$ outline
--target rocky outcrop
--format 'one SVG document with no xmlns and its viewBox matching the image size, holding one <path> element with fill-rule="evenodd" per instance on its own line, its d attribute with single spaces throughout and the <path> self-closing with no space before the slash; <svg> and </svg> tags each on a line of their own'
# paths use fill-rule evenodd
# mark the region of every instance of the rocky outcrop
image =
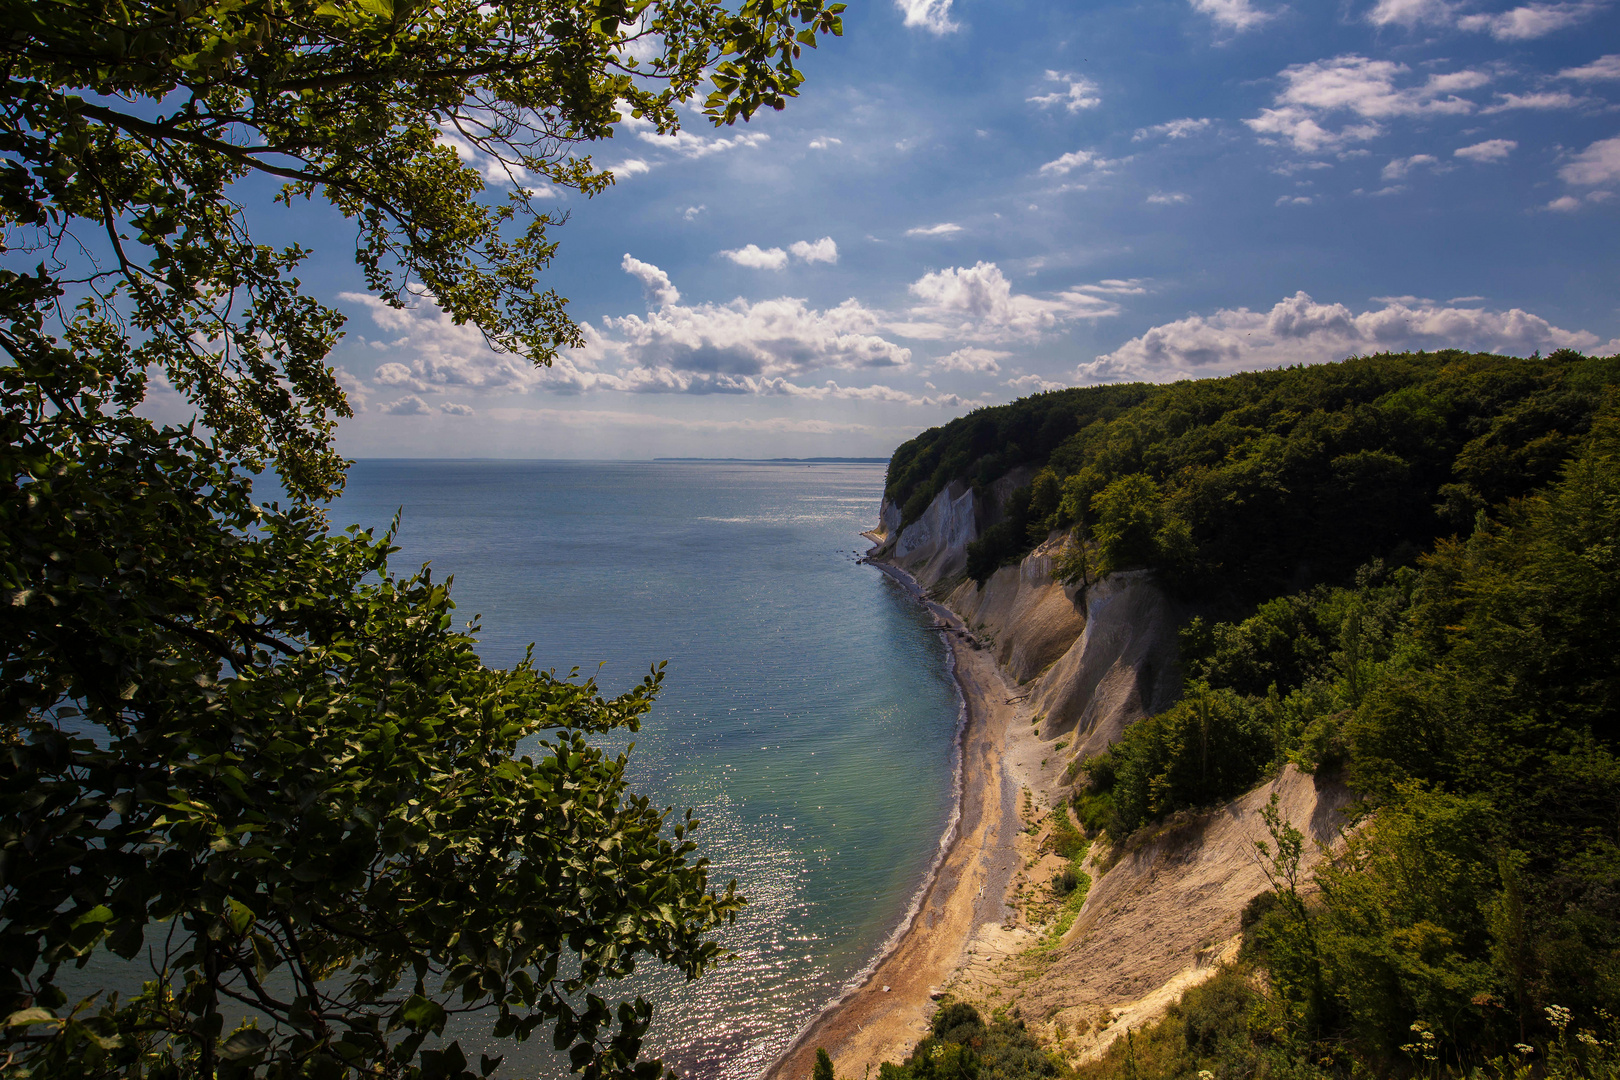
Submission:
<svg viewBox="0 0 1620 1080">
<path fill-rule="evenodd" d="M 1040 730 L 1047 739 L 1072 731 L 1071 757 L 1084 757 L 1106 750 L 1130 722 L 1168 707 L 1179 693 L 1180 677 L 1176 667 L 1178 617 L 1166 595 L 1155 584 L 1149 571 L 1118 573 L 1084 590 L 1083 632 L 1031 690 L 1031 703 L 1037 715 L 1044 715 Z"/>
<path fill-rule="evenodd" d="M 1054 545 L 1044 545 L 1017 565 L 1000 568 L 981 586 L 967 579 L 950 592 L 944 601 L 995 654 L 996 659 L 1018 683 L 1027 683 L 1065 656 L 1083 635 L 1086 620 L 1073 592 L 1051 578 Z"/>
<path fill-rule="evenodd" d="M 922 517 L 901 529 L 899 508 L 885 499 L 880 512 L 881 539 L 873 554 L 906 570 L 927 588 L 948 589 L 942 599 L 1017 682 L 1027 685 L 1034 712 L 1042 716 L 1041 735 L 1050 740 L 1072 730 L 1068 757 L 1084 757 L 1103 751 L 1133 720 L 1169 707 L 1180 686 L 1175 663 L 1178 613 L 1147 571 L 1123 572 L 1080 591 L 1053 580 L 1053 560 L 1064 539 L 1057 536 L 1015 565 L 1001 568 L 981 585 L 963 577 L 968 545 L 996 520 L 1012 491 L 1028 481 L 1028 470 L 1016 470 L 990 485 L 988 505 L 965 483 L 956 482 L 939 493 Z"/>
</svg>

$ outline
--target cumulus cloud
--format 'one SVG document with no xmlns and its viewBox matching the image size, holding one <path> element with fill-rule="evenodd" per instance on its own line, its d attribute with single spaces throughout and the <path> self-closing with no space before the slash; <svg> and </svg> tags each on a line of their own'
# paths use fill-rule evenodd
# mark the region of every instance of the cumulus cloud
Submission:
<svg viewBox="0 0 1620 1080">
<path fill-rule="evenodd" d="M 841 140 L 834 137 L 823 136 L 815 139 L 808 143 L 808 147 L 812 149 L 826 149 L 836 145 L 841 145 Z"/>
<path fill-rule="evenodd" d="M 757 269 L 780 270 L 787 265 L 790 254 L 806 262 L 837 263 L 838 255 L 836 244 L 830 236 L 814 241 L 795 241 L 786 250 L 776 247 L 762 249 L 751 243 L 742 248 L 719 252 L 723 256 L 740 265 Z"/>
<path fill-rule="evenodd" d="M 1045 74 L 1048 81 L 1063 84 L 1060 88 L 1045 94 L 1028 97 L 1027 101 L 1043 107 L 1062 107 L 1072 114 L 1098 106 L 1101 102 L 1098 85 L 1078 75 L 1049 70 Z"/>
<path fill-rule="evenodd" d="M 1043 376 L 1036 374 L 1024 374 L 1006 380 L 1005 385 L 1028 394 L 1068 388 L 1073 384 L 1067 382 L 1050 380 Z"/>
<path fill-rule="evenodd" d="M 769 141 L 769 135 L 761 132 L 741 132 L 728 138 L 704 138 L 685 129 L 667 134 L 661 134 L 655 131 L 639 131 L 637 137 L 647 142 L 670 150 L 682 158 L 698 159 L 740 147 L 755 147 Z"/>
<path fill-rule="evenodd" d="M 645 174 L 651 171 L 651 167 L 645 160 L 632 158 L 615 165 L 609 166 L 609 170 L 616 179 L 627 179 L 636 175 Z"/>
<path fill-rule="evenodd" d="M 1565 347 L 1589 351 L 1601 343 L 1595 334 L 1558 328 L 1540 317 L 1516 308 L 1504 311 L 1444 306 L 1411 298 L 1388 298 L 1380 308 L 1354 313 L 1346 305 L 1319 303 L 1302 291 L 1261 312 L 1243 308 L 1218 310 L 1213 316 L 1192 315 L 1154 328 L 1076 370 L 1080 382 L 1141 380 L 1166 381 L 1302 363 L 1328 362 L 1354 354 L 1424 348 L 1466 348 L 1522 354 Z"/>
<path fill-rule="evenodd" d="M 699 205 L 689 206 L 682 211 L 683 215 L 686 221 L 692 221 L 698 216 L 706 210 L 706 205 Z"/>
<path fill-rule="evenodd" d="M 1183 204 L 1189 202 L 1190 198 L 1187 194 L 1178 192 L 1156 192 L 1146 197 L 1145 202 L 1154 205 L 1170 205 Z"/>
<path fill-rule="evenodd" d="M 1557 77 L 1587 82 L 1620 80 L 1620 54 L 1608 54 L 1586 65 L 1561 70 Z"/>
<path fill-rule="evenodd" d="M 1379 0 L 1368 13 L 1367 20 L 1377 26 L 1399 25 L 1409 29 L 1425 23 L 1441 25 L 1449 24 L 1454 16 L 1454 5 L 1443 0 Z"/>
<path fill-rule="evenodd" d="M 974 374 L 998 374 L 1000 370 L 999 362 L 1011 356 L 1008 352 L 975 347 L 965 347 L 933 361 L 933 370 Z"/>
<path fill-rule="evenodd" d="M 1568 183 L 1585 186 L 1604 184 L 1620 180 L 1620 136 L 1592 143 L 1586 150 L 1576 155 L 1560 169 L 1559 176 Z"/>
<path fill-rule="evenodd" d="M 920 28 L 936 35 L 943 35 L 960 29 L 960 25 L 950 19 L 950 10 L 953 0 L 895 0 L 896 7 L 903 14 L 903 22 L 906 27 Z"/>
<path fill-rule="evenodd" d="M 1277 198 L 1273 205 L 1278 207 L 1289 206 L 1298 206 L 1311 205 L 1314 201 L 1314 197 L 1310 196 L 1291 196 L 1285 195 Z"/>
<path fill-rule="evenodd" d="M 780 248 L 761 249 L 755 244 L 751 243 L 742 248 L 723 251 L 719 253 L 738 265 L 756 269 L 781 270 L 787 265 L 788 253 Z"/>
<path fill-rule="evenodd" d="M 1497 162 L 1505 160 L 1518 145 L 1517 141 L 1504 139 L 1492 139 L 1460 148 L 1454 151 L 1454 156 L 1477 162 Z"/>
<path fill-rule="evenodd" d="M 1485 114 L 1492 114 L 1519 109 L 1546 110 L 1572 108 L 1591 103 L 1592 98 L 1578 97 L 1562 91 L 1542 91 L 1525 94 L 1501 93 L 1496 94 L 1497 101 L 1481 111 Z"/>
<path fill-rule="evenodd" d="M 980 261 L 972 267 L 954 267 L 924 275 L 910 286 L 910 292 L 920 302 L 909 311 L 907 321 L 889 323 L 894 332 L 924 339 L 956 338 L 960 340 L 988 342 L 1035 340 L 1074 321 L 1107 317 L 1119 314 L 1119 304 L 1073 288 L 1045 298 L 1015 293 L 997 264 Z"/>
<path fill-rule="evenodd" d="M 910 228 L 906 232 L 907 236 L 937 236 L 950 235 L 962 231 L 962 226 L 951 222 L 945 222 L 931 226 Z"/>
<path fill-rule="evenodd" d="M 1204 131 L 1212 125 L 1212 120 L 1205 118 L 1182 118 L 1143 128 L 1137 129 L 1133 136 L 1133 141 L 1141 141 L 1154 137 L 1162 137 L 1172 139 L 1186 138 Z"/>
<path fill-rule="evenodd" d="M 1192 9 L 1209 17 L 1220 27 L 1235 33 L 1239 33 L 1256 28 L 1275 17 L 1275 13 L 1255 9 L 1249 0 L 1190 0 Z"/>
<path fill-rule="evenodd" d="M 1418 84 L 1402 86 L 1411 70 L 1404 64 L 1350 55 L 1289 66 L 1279 75 L 1284 85 L 1275 98 L 1275 108 L 1263 109 L 1258 117 L 1243 121 L 1268 141 L 1284 141 L 1305 154 L 1336 150 L 1354 142 L 1365 141 L 1382 134 L 1382 121 L 1398 117 L 1427 117 L 1464 114 L 1474 111 L 1476 103 L 1459 95 L 1487 84 L 1491 77 L 1487 72 L 1467 69 L 1449 73 L 1434 73 Z M 1355 119 L 1335 131 L 1327 124 L 1328 118 L 1345 112 Z"/>
<path fill-rule="evenodd" d="M 1088 169 L 1100 173 L 1110 171 L 1124 161 L 1117 159 L 1106 159 L 1092 151 L 1078 150 L 1063 155 L 1040 166 L 1039 172 L 1044 175 L 1065 175 L 1080 169 Z"/>
<path fill-rule="evenodd" d="M 789 250 L 792 255 L 810 263 L 820 262 L 835 264 L 838 260 L 838 252 L 836 242 L 830 237 L 824 237 L 815 241 L 796 241 L 789 246 Z"/>
<path fill-rule="evenodd" d="M 1542 37 L 1582 21 L 1602 8 L 1602 4 L 1585 0 L 1569 0 L 1552 3 L 1535 2 L 1498 13 L 1464 13 L 1465 4 L 1442 0 L 1379 0 L 1368 13 L 1368 21 L 1378 26 L 1399 25 L 1411 30 L 1423 24 L 1487 34 L 1500 41 L 1522 41 Z"/>
<path fill-rule="evenodd" d="M 1383 169 L 1381 175 L 1384 180 L 1398 180 L 1404 178 L 1413 168 L 1421 166 L 1433 167 L 1439 164 L 1438 158 L 1428 154 L 1416 154 L 1408 157 L 1392 159 Z"/>
<path fill-rule="evenodd" d="M 409 395 L 398 400 L 381 406 L 381 412 L 392 415 L 431 415 L 435 410 L 418 396 L 414 395 Z"/>
<path fill-rule="evenodd" d="M 459 325 L 430 301 L 414 308 L 394 309 L 374 295 L 340 292 L 340 300 L 363 309 L 380 329 L 394 338 L 381 343 L 385 352 L 393 358 L 377 366 L 372 379 L 380 387 L 431 394 L 452 390 L 492 392 L 529 390 L 544 380 L 543 372 L 521 357 L 493 350 L 478 329 L 470 324 Z M 381 406 L 384 412 L 411 411 L 409 396 Z"/>
<path fill-rule="evenodd" d="M 648 301 L 663 306 L 679 304 L 680 294 L 673 284 L 667 273 L 656 266 L 637 259 L 625 252 L 621 264 L 622 270 L 642 281 Z"/>
<path fill-rule="evenodd" d="M 1564 2 L 1560 3 L 1533 3 L 1498 14 L 1476 14 L 1460 16 L 1456 23 L 1461 30 L 1489 33 L 1493 38 L 1503 41 L 1519 41 L 1536 39 L 1566 28 L 1584 20 L 1602 8 L 1600 4 L 1581 2 Z"/>
<path fill-rule="evenodd" d="M 473 416 L 475 412 L 470 406 L 460 403 L 447 402 L 439 404 L 439 410 L 445 414 L 457 416 Z"/>
<path fill-rule="evenodd" d="M 1565 195 L 1552 200 L 1546 205 L 1545 209 L 1557 212 L 1572 212 L 1581 208 L 1582 204 L 1580 199 L 1569 195 Z"/>
</svg>

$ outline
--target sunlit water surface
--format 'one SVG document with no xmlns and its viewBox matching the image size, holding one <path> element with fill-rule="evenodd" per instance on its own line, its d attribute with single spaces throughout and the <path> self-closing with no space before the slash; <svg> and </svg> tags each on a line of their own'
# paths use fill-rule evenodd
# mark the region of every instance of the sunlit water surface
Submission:
<svg viewBox="0 0 1620 1080">
<path fill-rule="evenodd" d="M 624 992 L 645 994 L 656 1004 L 651 1049 L 682 1072 L 696 1077 L 752 1077 L 769 1064 L 808 1021 L 871 960 L 901 921 L 936 853 L 952 804 L 953 739 L 959 708 L 938 636 L 889 578 L 854 560 L 876 515 L 884 476 L 881 466 L 717 463 L 651 463 L 359 461 L 332 519 L 382 528 L 403 507 L 396 570 L 430 561 L 436 576 L 451 574 L 460 615 L 482 615 L 481 654 L 490 665 L 510 665 L 532 641 L 540 666 L 593 673 L 609 693 L 628 688 L 656 661 L 668 661 L 666 688 L 630 755 L 633 787 L 661 804 L 696 810 L 715 885 L 734 878 L 751 903 L 720 939 L 736 958 L 691 985 L 664 971 L 639 972 Z M 506 1075 L 558 1075 L 566 1071 L 543 1029 L 524 1046 L 494 1045 L 477 1026 L 459 1033 L 465 1048 L 507 1053 Z"/>
</svg>

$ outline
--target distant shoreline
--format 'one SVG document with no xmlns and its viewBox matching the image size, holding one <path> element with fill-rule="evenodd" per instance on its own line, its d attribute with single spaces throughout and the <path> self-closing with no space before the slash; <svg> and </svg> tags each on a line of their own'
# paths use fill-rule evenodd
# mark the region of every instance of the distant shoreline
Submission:
<svg viewBox="0 0 1620 1080">
<path fill-rule="evenodd" d="M 889 464 L 890 458 L 862 457 L 752 458 L 732 457 L 657 457 L 651 460 L 656 463 L 744 463 L 769 464 Z"/>
</svg>

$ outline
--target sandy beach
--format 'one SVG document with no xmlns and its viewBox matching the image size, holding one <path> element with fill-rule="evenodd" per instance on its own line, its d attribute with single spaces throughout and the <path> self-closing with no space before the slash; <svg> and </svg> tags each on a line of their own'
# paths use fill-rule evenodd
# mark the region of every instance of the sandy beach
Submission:
<svg viewBox="0 0 1620 1080">
<path fill-rule="evenodd" d="M 1012 916 L 1005 899 L 1023 867 L 1021 793 L 1027 781 L 1005 760 L 1008 741 L 1027 727 L 1017 688 L 1011 685 L 988 651 L 977 647 L 955 614 L 927 598 L 915 580 L 889 564 L 873 563 L 904 586 L 932 612 L 954 655 L 954 669 L 967 709 L 962 748 L 962 796 L 956 832 L 911 924 L 865 982 L 814 1020 L 764 1076 L 766 1080 L 803 1080 L 810 1075 L 817 1047 L 827 1049 L 839 1076 L 860 1077 L 883 1061 L 900 1061 L 926 1032 L 939 993 L 970 958 L 977 937 L 1003 937 L 1003 927 Z"/>
</svg>

